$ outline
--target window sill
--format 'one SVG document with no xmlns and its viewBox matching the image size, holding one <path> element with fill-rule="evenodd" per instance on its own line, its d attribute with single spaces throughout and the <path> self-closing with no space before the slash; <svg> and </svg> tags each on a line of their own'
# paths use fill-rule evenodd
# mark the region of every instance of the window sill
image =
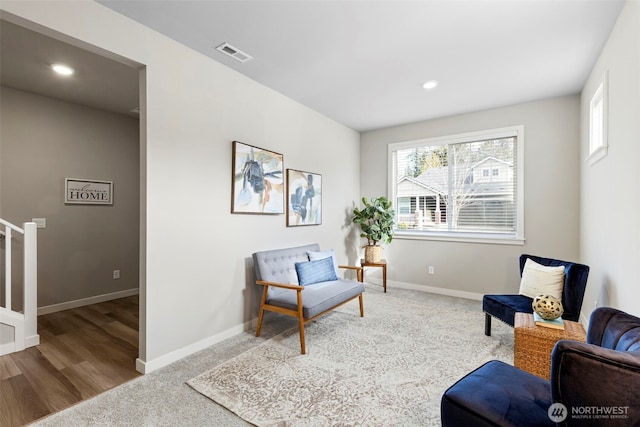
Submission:
<svg viewBox="0 0 640 427">
<path fill-rule="evenodd" d="M 525 241 L 524 237 L 505 236 L 497 234 L 487 234 L 479 235 L 470 233 L 466 234 L 462 233 L 457 233 L 453 235 L 449 233 L 423 232 L 396 230 L 394 235 L 394 239 L 403 240 L 418 240 L 437 241 L 460 242 L 468 243 L 491 244 L 514 245 L 524 245 Z"/>
<path fill-rule="evenodd" d="M 601 146 L 595 150 L 589 155 L 588 159 L 589 165 L 593 165 L 597 162 L 603 158 L 607 156 L 608 152 L 607 146 Z"/>
</svg>

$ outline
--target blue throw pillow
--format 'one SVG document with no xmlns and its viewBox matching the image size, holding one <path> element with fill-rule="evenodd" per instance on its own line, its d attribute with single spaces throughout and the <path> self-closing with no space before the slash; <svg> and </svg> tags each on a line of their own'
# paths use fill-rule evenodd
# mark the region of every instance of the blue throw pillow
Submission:
<svg viewBox="0 0 640 427">
<path fill-rule="evenodd" d="M 326 258 L 307 262 L 295 262 L 295 268 L 298 275 L 299 284 L 303 286 L 321 282 L 338 280 L 334 268 L 333 262 L 331 258 Z"/>
<path fill-rule="evenodd" d="M 340 270 L 336 261 L 335 254 L 333 249 L 326 251 L 322 252 L 314 251 L 306 251 L 310 261 L 320 260 L 326 258 L 331 258 L 333 263 L 335 272 L 338 278 L 340 274 Z"/>
</svg>

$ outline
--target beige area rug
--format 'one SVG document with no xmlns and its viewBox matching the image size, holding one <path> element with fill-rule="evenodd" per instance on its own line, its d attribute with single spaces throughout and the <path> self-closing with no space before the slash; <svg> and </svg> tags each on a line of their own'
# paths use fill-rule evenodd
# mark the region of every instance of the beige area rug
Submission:
<svg viewBox="0 0 640 427">
<path fill-rule="evenodd" d="M 479 303 L 449 298 L 438 297 L 436 302 L 417 302 L 400 299 L 387 294 L 365 293 L 365 317 L 360 319 L 356 302 L 352 302 L 306 326 L 307 355 L 301 355 L 297 328 L 284 332 L 188 381 L 191 387 L 251 423 L 260 426 L 432 426 L 440 425 L 440 399 L 446 389 L 465 374 L 493 358 L 513 363 L 513 330 L 495 321 L 492 338 L 483 334 L 484 317 Z"/>
</svg>

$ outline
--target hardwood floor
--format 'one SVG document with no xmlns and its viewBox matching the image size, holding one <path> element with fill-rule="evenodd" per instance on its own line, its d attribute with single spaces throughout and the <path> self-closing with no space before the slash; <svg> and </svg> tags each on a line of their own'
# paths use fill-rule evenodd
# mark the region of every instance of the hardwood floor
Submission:
<svg viewBox="0 0 640 427">
<path fill-rule="evenodd" d="M 140 375 L 135 369 L 135 360 L 138 355 L 138 295 L 45 315 L 38 317 L 38 330 L 41 344 L 21 352 L 0 356 L 0 426 L 5 427 L 21 426 L 70 406 L 130 380 Z"/>
</svg>

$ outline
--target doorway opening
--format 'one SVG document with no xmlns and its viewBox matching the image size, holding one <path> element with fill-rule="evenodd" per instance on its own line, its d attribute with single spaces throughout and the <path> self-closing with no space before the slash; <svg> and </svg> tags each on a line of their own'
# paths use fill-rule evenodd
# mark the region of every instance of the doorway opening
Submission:
<svg viewBox="0 0 640 427">
<path fill-rule="evenodd" d="M 38 229 L 38 331 L 41 345 L 0 357 L 0 364 L 12 375 L 0 381 L 23 390 L 15 392 L 9 425 L 26 423 L 62 409 L 138 376 L 135 365 L 145 356 L 145 247 L 144 243 L 146 184 L 144 180 L 145 126 L 145 67 L 141 64 L 6 13 L 1 13 L 0 100 L 2 104 L 0 150 L 0 216 L 18 224 L 37 218 L 46 218 L 45 228 Z M 113 184 L 113 203 L 108 205 L 65 203 L 65 182 L 67 178 L 108 181 Z M 66 79 L 52 73 L 51 66 L 56 61 L 74 68 L 74 73 Z M 70 391 L 69 396 L 60 399 L 62 389 Z M 18 308 L 23 302 L 16 298 L 13 303 Z M 22 284 L 19 276 L 14 284 Z"/>
</svg>

